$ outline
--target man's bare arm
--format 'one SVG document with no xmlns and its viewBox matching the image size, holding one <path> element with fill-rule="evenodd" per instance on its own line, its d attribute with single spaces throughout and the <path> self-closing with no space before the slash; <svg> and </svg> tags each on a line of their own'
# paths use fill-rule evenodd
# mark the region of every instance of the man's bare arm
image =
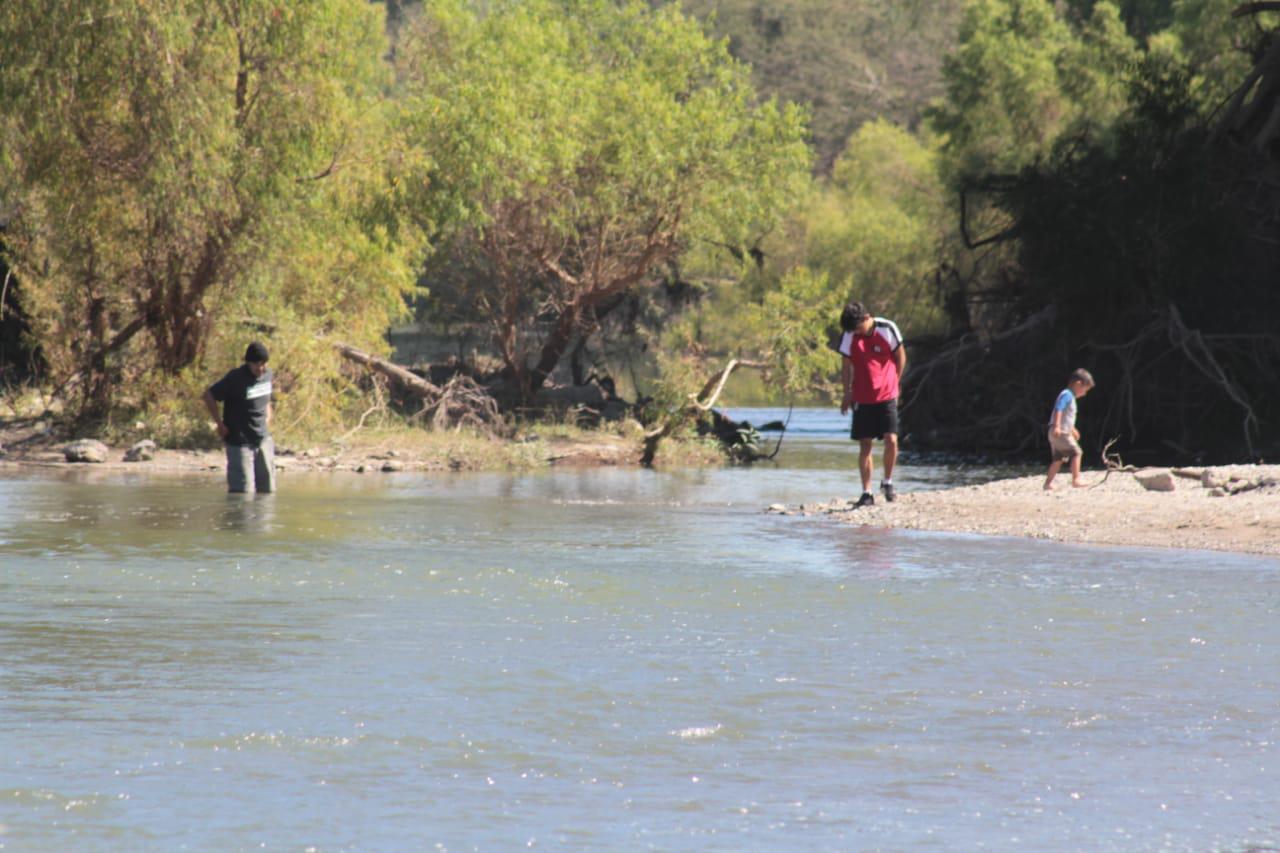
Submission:
<svg viewBox="0 0 1280 853">
<path fill-rule="evenodd" d="M 852 404 L 853 396 L 853 368 L 852 361 L 846 357 L 842 359 L 842 386 L 843 392 L 841 410 L 842 414 L 846 413 Z"/>
<path fill-rule="evenodd" d="M 224 438 L 228 435 L 229 431 L 222 419 L 218 404 L 214 398 L 210 390 L 206 390 L 202 398 L 215 424 L 217 433 L 220 437 Z"/>
</svg>

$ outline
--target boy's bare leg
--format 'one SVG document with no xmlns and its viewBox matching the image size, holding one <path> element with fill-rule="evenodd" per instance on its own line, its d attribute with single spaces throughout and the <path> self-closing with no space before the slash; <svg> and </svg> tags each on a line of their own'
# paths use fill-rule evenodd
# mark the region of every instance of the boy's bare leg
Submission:
<svg viewBox="0 0 1280 853">
<path fill-rule="evenodd" d="M 1072 483 L 1073 487 L 1082 487 L 1086 485 L 1081 477 L 1082 454 L 1076 454 L 1071 457 L 1071 465 Z"/>
<path fill-rule="evenodd" d="M 1056 459 L 1051 462 L 1044 485 L 1044 490 L 1053 490 L 1052 482 L 1062 465 L 1063 459 Z"/>
<path fill-rule="evenodd" d="M 898 453 L 898 436 L 894 433 L 886 433 L 883 438 L 884 445 L 882 456 L 882 463 L 884 479 L 891 481 Z"/>
<path fill-rule="evenodd" d="M 860 473 L 863 493 L 869 493 L 872 476 L 872 462 L 873 440 L 869 439 L 860 439 L 859 469 Z"/>
</svg>

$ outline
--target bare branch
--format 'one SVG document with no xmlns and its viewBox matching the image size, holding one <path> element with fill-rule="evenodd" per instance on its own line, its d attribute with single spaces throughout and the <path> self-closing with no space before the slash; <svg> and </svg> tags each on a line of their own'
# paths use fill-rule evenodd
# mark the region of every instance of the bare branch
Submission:
<svg viewBox="0 0 1280 853">
<path fill-rule="evenodd" d="M 339 157 L 345 147 L 345 143 L 335 150 L 328 166 L 314 175 L 296 178 L 295 182 L 300 184 L 318 181 L 328 177 L 333 174 L 336 168 Z"/>
<path fill-rule="evenodd" d="M 1231 18 L 1237 18 L 1244 17 L 1270 11 L 1280 11 L 1280 2 L 1252 2 L 1241 5 L 1231 12 Z"/>
<path fill-rule="evenodd" d="M 1168 316 L 1170 341 L 1185 353 L 1188 359 L 1201 373 L 1220 387 L 1228 397 L 1245 411 L 1242 426 L 1246 447 L 1250 456 L 1256 457 L 1252 437 L 1259 429 L 1259 419 L 1245 393 L 1230 379 L 1199 331 L 1188 329 L 1183 322 L 1176 306 L 1170 305 Z"/>
</svg>

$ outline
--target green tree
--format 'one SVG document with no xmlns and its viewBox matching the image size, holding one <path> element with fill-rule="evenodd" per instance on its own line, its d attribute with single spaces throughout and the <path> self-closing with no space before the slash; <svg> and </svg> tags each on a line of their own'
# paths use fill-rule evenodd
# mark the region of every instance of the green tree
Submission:
<svg viewBox="0 0 1280 853">
<path fill-rule="evenodd" d="M 811 399 L 815 394 L 837 400 L 840 390 L 838 382 L 840 359 L 829 346 L 830 339 L 838 330 L 838 316 L 846 300 L 843 289 L 832 285 L 824 273 L 815 273 L 803 266 L 789 271 L 759 305 L 753 306 L 748 315 L 752 327 L 756 332 L 753 343 L 756 354 L 767 360 L 768 367 L 766 378 L 771 387 L 792 398 Z"/>
<path fill-rule="evenodd" d="M 940 176 L 937 150 L 906 131 L 883 121 L 868 122 L 854 135 L 836 163 L 831 178 L 815 195 L 803 215 L 804 240 L 798 242 L 805 252 L 799 263 L 825 275 L 847 298 L 856 297 L 877 312 L 892 316 L 899 324 L 917 334 L 928 330 L 940 317 L 929 275 L 938 266 L 953 214 Z"/>
<path fill-rule="evenodd" d="M 1247 74 L 1259 57 L 1258 52 L 1274 35 L 1274 29 L 1280 22 L 1280 13 L 1270 12 L 1234 17 L 1232 11 L 1245 4 L 1240 0 L 1177 0 L 1173 22 L 1168 31 L 1177 41 L 1182 55 L 1197 71 L 1196 87 L 1203 104 L 1209 109 L 1219 107 L 1246 78 Z"/>
<path fill-rule="evenodd" d="M 953 230 L 948 195 L 940 176 L 937 148 L 885 120 L 866 123 L 853 136 L 827 179 L 820 179 L 786 224 L 763 243 L 764 268 L 747 268 L 743 283 L 734 286 L 712 285 L 707 300 L 666 327 L 659 350 L 684 356 L 664 362 L 664 372 L 700 377 L 724 358 L 740 358 L 765 365 L 764 382 L 770 392 L 794 399 L 830 398 L 838 378 L 839 360 L 828 347 L 842 307 L 851 297 L 864 301 L 877 313 L 892 317 L 910 337 L 941 331 L 942 312 L 933 274 L 949 248 Z M 688 392 L 694 383 L 689 379 L 674 384 Z"/>
<path fill-rule="evenodd" d="M 56 382 L 67 382 L 85 411 L 101 412 L 125 393 L 145 391 L 138 378 L 150 369 L 172 378 L 200 359 L 212 339 L 241 319 L 281 336 L 308 337 L 335 328 L 367 345 L 377 340 L 411 280 L 407 259 L 414 242 L 379 214 L 376 193 L 386 174 L 386 138 L 381 101 L 389 81 L 381 8 L 359 0 L 319 0 L 301 4 L 267 0 L 87 0 L 69 5 L 13 0 L 0 6 L 0 201 L 13 212 L 5 239 L 25 308 Z"/>
<path fill-rule="evenodd" d="M 433 3 L 404 35 L 397 51 L 406 87 L 404 126 L 431 164 L 410 182 L 417 215 L 444 228 L 446 237 L 476 260 L 477 276 L 460 296 L 478 303 L 491 323 L 499 353 L 518 387 L 527 393 L 540 387 L 576 340 L 596 328 L 600 313 L 617 297 L 654 281 L 655 271 L 682 254 L 695 239 L 738 245 L 781 215 L 807 180 L 808 159 L 800 110 L 757 101 L 745 68 L 730 58 L 724 44 L 707 38 L 697 23 L 670 7 L 656 12 L 644 4 L 591 0 L 541 0 L 491 4 L 483 14 L 462 0 Z"/>
<path fill-rule="evenodd" d="M 1115 5 L 1099 1 L 1078 31 L 1045 0 L 970 0 L 963 13 L 958 49 L 943 63 L 948 97 L 930 112 L 934 127 L 944 135 L 950 173 L 960 176 L 1012 172 L 1047 157 L 1064 134 L 1108 126 L 1124 105 L 1125 71 L 1137 57 L 1137 47 L 1125 30 Z"/>
</svg>

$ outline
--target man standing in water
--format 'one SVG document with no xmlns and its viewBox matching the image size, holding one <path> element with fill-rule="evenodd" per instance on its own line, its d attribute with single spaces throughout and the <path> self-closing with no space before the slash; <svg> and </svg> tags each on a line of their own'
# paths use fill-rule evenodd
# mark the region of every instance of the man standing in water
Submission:
<svg viewBox="0 0 1280 853">
<path fill-rule="evenodd" d="M 271 416 L 272 372 L 267 368 L 268 350 L 263 344 L 255 341 L 247 347 L 242 365 L 233 369 L 206 390 L 203 400 L 214 421 L 218 434 L 226 443 L 228 491 L 234 494 L 247 491 L 251 476 L 255 492 L 275 492 L 274 444 L 269 434 Z M 221 415 L 218 405 L 220 401 L 223 405 Z"/>
<path fill-rule="evenodd" d="M 886 501 L 894 502 L 896 495 L 892 477 L 898 453 L 898 403 L 900 379 L 905 370 L 907 359 L 904 344 L 897 326 L 889 320 L 873 317 L 859 301 L 845 305 L 840 321 L 842 332 L 837 349 L 842 354 L 843 414 L 853 408 L 851 438 L 860 442 L 859 468 L 863 493 L 857 503 L 859 508 L 876 502 L 871 491 L 873 442 L 877 439 L 883 440 L 883 473 L 882 488 Z"/>
</svg>

